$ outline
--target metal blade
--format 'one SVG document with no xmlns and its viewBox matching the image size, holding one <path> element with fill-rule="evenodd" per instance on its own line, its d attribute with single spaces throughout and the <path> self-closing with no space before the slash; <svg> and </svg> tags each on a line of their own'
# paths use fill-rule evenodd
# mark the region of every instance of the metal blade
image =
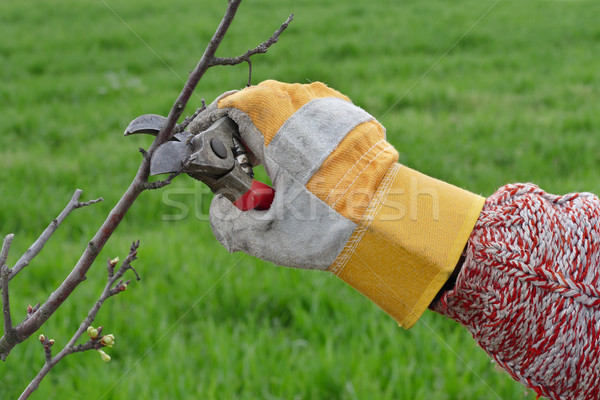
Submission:
<svg viewBox="0 0 600 400">
<path fill-rule="evenodd" d="M 172 141 L 176 140 L 180 142 L 184 142 L 186 143 L 191 139 L 193 138 L 193 135 L 186 131 L 178 133 L 177 133 L 171 137 L 173 138 L 169 139 Z"/>
<path fill-rule="evenodd" d="M 150 174 L 154 176 L 155 175 L 179 172 L 183 170 L 183 163 L 192 153 L 191 147 L 186 143 L 175 141 L 171 141 L 165 143 L 158 147 L 152 157 L 150 167 Z"/>
<path fill-rule="evenodd" d="M 163 126 L 165 125 L 167 118 L 159 115 L 153 114 L 146 114 L 136 118 L 129 124 L 124 133 L 125 137 L 132 134 L 138 134 L 142 133 L 149 134 L 156 136 Z"/>
</svg>

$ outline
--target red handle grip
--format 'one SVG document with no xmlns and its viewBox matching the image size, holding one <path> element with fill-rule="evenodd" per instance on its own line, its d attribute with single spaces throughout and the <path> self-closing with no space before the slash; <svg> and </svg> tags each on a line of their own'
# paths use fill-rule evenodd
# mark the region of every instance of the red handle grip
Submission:
<svg viewBox="0 0 600 400">
<path fill-rule="evenodd" d="M 258 210 L 265 210 L 269 209 L 274 197 L 275 193 L 273 188 L 257 180 L 253 180 L 249 190 L 237 200 L 233 204 L 242 211 L 246 211 L 255 209 Z"/>
</svg>

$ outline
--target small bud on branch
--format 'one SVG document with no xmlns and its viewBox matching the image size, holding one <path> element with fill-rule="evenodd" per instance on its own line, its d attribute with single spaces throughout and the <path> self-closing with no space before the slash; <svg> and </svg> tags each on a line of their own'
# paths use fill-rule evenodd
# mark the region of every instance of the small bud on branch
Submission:
<svg viewBox="0 0 600 400">
<path fill-rule="evenodd" d="M 110 335 L 104 335 L 100 340 L 100 342 L 103 346 L 110 347 L 112 348 L 115 342 L 115 338 L 113 334 L 108 334 Z"/>
<path fill-rule="evenodd" d="M 91 326 L 90 325 L 87 329 L 87 332 L 90 338 L 92 339 L 96 339 L 98 336 L 98 330 L 94 328 Z"/>
<path fill-rule="evenodd" d="M 102 350 L 100 349 L 96 350 L 98 351 L 101 357 L 102 361 L 107 362 L 111 361 L 111 357 Z"/>
</svg>

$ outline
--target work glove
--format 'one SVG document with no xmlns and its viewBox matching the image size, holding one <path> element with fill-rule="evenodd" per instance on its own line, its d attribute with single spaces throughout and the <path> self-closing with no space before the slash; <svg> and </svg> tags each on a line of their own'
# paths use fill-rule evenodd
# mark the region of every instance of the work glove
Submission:
<svg viewBox="0 0 600 400">
<path fill-rule="evenodd" d="M 427 176 L 397 163 L 398 153 L 386 140 L 384 127 L 365 111 L 354 105 L 347 97 L 319 82 L 305 85 L 266 81 L 258 85 L 223 94 L 189 125 L 188 130 L 193 134 L 201 132 L 222 116 L 229 116 L 238 126 L 241 137 L 250 152 L 254 164 L 262 163 L 275 189 L 274 201 L 268 210 L 240 211 L 221 195 L 214 196 L 210 208 L 210 223 L 215 236 L 230 252 L 240 251 L 283 266 L 330 271 L 372 300 L 405 328 L 412 326 L 427 308 L 455 268 L 484 203 L 484 198 Z"/>
<path fill-rule="evenodd" d="M 266 81 L 257 86 L 222 95 L 187 128 L 197 134 L 225 114 L 237 123 L 243 140 L 251 152 L 255 163 L 263 163 L 275 187 L 275 196 L 270 210 L 241 212 L 223 196 L 215 195 L 210 208 L 211 225 L 216 238 L 230 251 L 242 251 L 283 266 L 330 271 L 367 296 L 406 328 L 412 326 L 428 306 L 466 326 L 483 349 L 513 378 L 536 391 L 538 396 L 564 400 L 597 399 L 600 386 L 598 377 L 600 301 L 599 273 L 600 199 L 586 192 L 555 197 L 530 184 L 507 185 L 486 199 L 397 164 L 397 152 L 385 139 L 385 130 L 371 115 L 353 105 L 347 97 L 319 83 L 301 85 Z M 431 303 L 457 266 L 464 249 L 464 263 L 455 285 Z"/>
</svg>

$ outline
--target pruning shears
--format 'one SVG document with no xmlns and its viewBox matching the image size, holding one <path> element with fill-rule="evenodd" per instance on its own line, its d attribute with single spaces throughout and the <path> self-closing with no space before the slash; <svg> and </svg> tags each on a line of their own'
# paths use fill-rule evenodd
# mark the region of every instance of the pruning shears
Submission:
<svg viewBox="0 0 600 400">
<path fill-rule="evenodd" d="M 238 127 L 233 120 L 226 116 L 219 119 L 204 131 L 194 135 L 185 130 L 173 135 L 169 141 L 159 146 L 152 156 L 150 163 L 150 175 L 187 173 L 190 177 L 203 182 L 215 193 L 219 193 L 231 201 L 238 209 L 245 211 L 253 209 L 262 210 L 268 209 L 273 201 L 274 189 L 267 185 L 254 179 L 252 167 L 247 151 L 240 137 Z M 156 136 L 166 121 L 165 117 L 154 114 L 147 114 L 134 119 L 124 132 L 125 136 L 133 134 L 144 133 Z"/>
</svg>

